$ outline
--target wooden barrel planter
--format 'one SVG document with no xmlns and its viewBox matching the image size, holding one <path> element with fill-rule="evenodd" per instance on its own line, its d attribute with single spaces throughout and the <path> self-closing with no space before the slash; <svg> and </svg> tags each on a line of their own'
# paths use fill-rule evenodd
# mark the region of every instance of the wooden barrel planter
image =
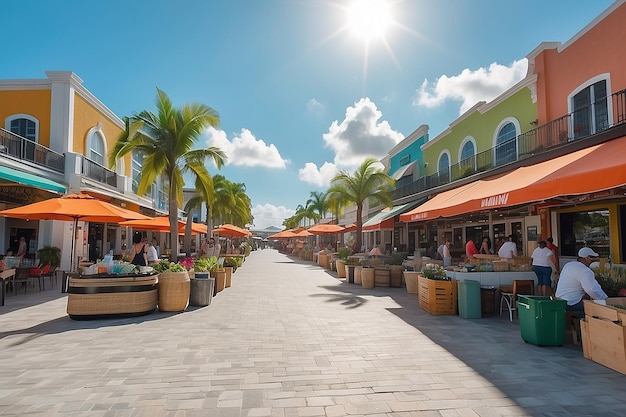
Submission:
<svg viewBox="0 0 626 417">
<path fill-rule="evenodd" d="M 85 277 L 69 278 L 67 308 L 67 312 L 71 318 L 76 320 L 97 318 L 109 316 L 134 316 L 152 313 L 157 307 L 157 275 L 146 276 Z"/>
<path fill-rule="evenodd" d="M 375 284 L 375 270 L 376 269 L 372 268 L 363 267 L 361 273 L 361 283 L 362 287 L 366 289 L 370 289 L 374 288 Z"/>
<path fill-rule="evenodd" d="M 404 267 L 401 265 L 391 265 L 390 268 L 390 286 L 398 288 L 403 286 L 403 277 Z"/>
<path fill-rule="evenodd" d="M 225 284 L 226 272 L 223 268 L 219 270 L 210 272 L 210 276 L 214 278 L 215 280 L 215 288 L 214 295 L 224 290 L 225 288 Z"/>
<path fill-rule="evenodd" d="M 225 266 L 226 267 L 223 267 L 226 273 L 225 278 L 225 287 L 227 288 L 231 287 L 232 283 L 232 279 L 233 269 L 234 268 Z"/>
<path fill-rule="evenodd" d="M 412 294 L 418 294 L 418 287 L 419 289 L 418 281 L 418 277 L 422 275 L 422 273 L 417 271 L 404 271 L 404 277 L 406 285 L 407 293 Z"/>
<path fill-rule="evenodd" d="M 362 271 L 363 267 L 361 266 L 356 266 L 354 270 L 354 283 L 360 285 L 361 285 L 362 281 Z"/>
<path fill-rule="evenodd" d="M 345 261 L 341 259 L 338 259 L 335 261 L 337 273 L 338 278 L 346 278 L 346 268 Z"/>
<path fill-rule="evenodd" d="M 158 274 L 158 307 L 160 311 L 169 312 L 177 312 L 184 311 L 189 303 L 190 291 L 190 279 L 187 271 L 179 272 L 171 272 L 165 271 Z"/>
<path fill-rule="evenodd" d="M 389 287 L 390 285 L 390 280 L 391 270 L 387 267 L 376 267 L 375 270 L 375 286 L 378 287 Z"/>
</svg>

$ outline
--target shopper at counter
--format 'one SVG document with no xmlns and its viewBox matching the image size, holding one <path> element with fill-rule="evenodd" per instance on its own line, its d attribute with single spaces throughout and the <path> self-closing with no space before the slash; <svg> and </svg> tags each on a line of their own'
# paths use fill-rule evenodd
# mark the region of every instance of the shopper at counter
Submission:
<svg viewBox="0 0 626 417">
<path fill-rule="evenodd" d="M 513 235 L 509 235 L 507 241 L 503 243 L 499 251 L 498 252 L 498 256 L 501 258 L 511 259 L 518 256 L 517 246 L 514 240 Z"/>
<path fill-rule="evenodd" d="M 594 272 L 590 269 L 589 265 L 598 259 L 599 255 L 588 247 L 584 247 L 579 250 L 577 261 L 569 262 L 562 268 L 556 292 L 556 297 L 567 300 L 566 309 L 572 311 L 584 311 L 583 297 L 587 295 L 594 300 L 604 300 L 608 297 L 595 278 Z"/>
<path fill-rule="evenodd" d="M 552 282 L 551 278 L 553 270 L 558 272 L 555 262 L 553 252 L 547 246 L 547 241 L 540 241 L 539 246 L 535 248 L 531 256 L 532 260 L 532 267 L 538 279 L 538 294 L 541 296 L 550 296 L 554 295 L 552 290 L 551 283 Z"/>
<path fill-rule="evenodd" d="M 468 241 L 466 245 L 466 256 L 470 259 L 474 257 L 474 255 L 479 254 L 479 252 L 473 239 L 468 239 Z"/>
</svg>

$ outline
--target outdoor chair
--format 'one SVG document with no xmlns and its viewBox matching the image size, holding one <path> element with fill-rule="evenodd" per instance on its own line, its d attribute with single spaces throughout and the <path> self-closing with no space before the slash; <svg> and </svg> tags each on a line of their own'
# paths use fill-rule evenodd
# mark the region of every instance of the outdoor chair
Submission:
<svg viewBox="0 0 626 417">
<path fill-rule="evenodd" d="M 505 304 L 509 312 L 510 321 L 513 321 L 513 312 L 517 311 L 516 304 L 518 294 L 519 295 L 534 295 L 535 280 L 514 280 L 512 285 L 504 285 L 500 286 L 500 291 L 501 295 L 500 302 L 500 315 L 501 315 Z"/>
</svg>

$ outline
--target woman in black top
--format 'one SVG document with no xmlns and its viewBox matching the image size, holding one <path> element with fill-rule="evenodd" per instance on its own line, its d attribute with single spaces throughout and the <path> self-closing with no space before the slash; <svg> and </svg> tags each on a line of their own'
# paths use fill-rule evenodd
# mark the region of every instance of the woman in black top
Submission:
<svg viewBox="0 0 626 417">
<path fill-rule="evenodd" d="M 145 248 L 145 244 L 142 241 L 142 237 L 141 233 L 135 233 L 133 237 L 133 257 L 131 261 L 132 265 L 147 266 L 147 253 Z"/>
</svg>

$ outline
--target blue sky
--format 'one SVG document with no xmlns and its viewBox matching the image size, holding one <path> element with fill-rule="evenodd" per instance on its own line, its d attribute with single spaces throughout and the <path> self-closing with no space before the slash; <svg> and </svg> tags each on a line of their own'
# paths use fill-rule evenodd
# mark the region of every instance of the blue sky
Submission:
<svg viewBox="0 0 626 417">
<path fill-rule="evenodd" d="M 388 23 L 380 35 L 360 32 L 350 25 L 354 0 L 112 0 L 100 1 L 70 0 L 10 0 L 2 3 L 3 17 L 1 43 L 4 55 L 0 79 L 44 78 L 47 70 L 74 71 L 94 95 L 121 118 L 143 110 L 155 111 L 156 86 L 166 92 L 176 105 L 196 101 L 215 108 L 222 118 L 219 128 L 206 131 L 201 143 L 224 148 L 230 160 L 219 172 L 233 182 L 244 182 L 253 203 L 254 228 L 277 226 L 308 200 L 311 191 L 325 191 L 337 169 L 353 170 L 365 157 L 381 158 L 396 144 L 422 124 L 430 125 L 429 136 L 433 139 L 464 111 L 480 100 L 490 100 L 526 75 L 526 56 L 543 41 L 567 41 L 613 3 L 609 0 L 526 1 L 479 0 L 389 0 L 365 28 L 373 31 L 383 20 Z M 364 4 L 375 0 L 355 0 Z"/>
</svg>

